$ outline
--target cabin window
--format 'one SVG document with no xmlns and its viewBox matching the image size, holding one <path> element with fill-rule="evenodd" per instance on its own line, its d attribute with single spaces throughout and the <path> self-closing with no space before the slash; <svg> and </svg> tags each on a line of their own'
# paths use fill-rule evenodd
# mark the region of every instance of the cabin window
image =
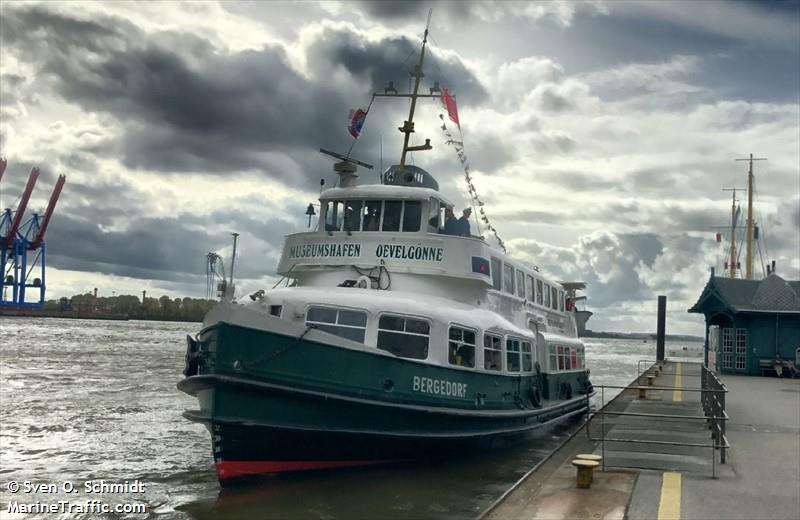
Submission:
<svg viewBox="0 0 800 520">
<path fill-rule="evenodd" d="M 576 368 L 585 368 L 585 354 L 584 347 L 580 345 L 577 349 L 577 360 L 578 364 Z"/>
<path fill-rule="evenodd" d="M 426 359 L 428 355 L 430 328 L 429 323 L 422 320 L 393 315 L 384 315 L 379 318 L 377 348 L 391 353 L 399 357 L 418 359 Z"/>
<path fill-rule="evenodd" d="M 516 270 L 516 295 L 521 298 L 525 298 L 525 273 L 519 270 Z"/>
<path fill-rule="evenodd" d="M 362 229 L 365 231 L 377 231 L 380 229 L 380 225 L 382 213 L 382 206 L 383 202 L 381 201 L 367 200 L 364 206 L 363 213 L 363 225 Z"/>
<path fill-rule="evenodd" d="M 530 342 L 521 342 L 522 356 L 522 372 L 533 372 L 533 356 L 532 347 Z"/>
<path fill-rule="evenodd" d="M 570 347 L 570 352 L 571 368 L 574 369 L 578 368 L 577 353 L 577 348 L 573 346 L 574 347 Z"/>
<path fill-rule="evenodd" d="M 359 200 L 355 201 L 345 201 L 344 206 L 344 224 L 343 231 L 360 231 L 361 221 L 361 215 L 363 202 Z"/>
<path fill-rule="evenodd" d="M 504 263 L 503 268 L 503 289 L 504 291 L 513 295 L 514 293 L 514 270 L 512 266 Z"/>
<path fill-rule="evenodd" d="M 404 203 L 403 220 L 402 232 L 417 232 L 420 230 L 421 220 L 421 201 L 407 201 Z"/>
<path fill-rule="evenodd" d="M 564 347 L 562 346 L 557 346 L 558 364 L 558 370 L 565 370 L 565 362 Z"/>
<path fill-rule="evenodd" d="M 564 292 L 560 290 L 558 292 L 558 299 L 559 309 L 560 311 L 564 311 Z"/>
<path fill-rule="evenodd" d="M 506 342 L 506 367 L 508 372 L 520 372 L 520 340 L 509 338 Z"/>
<path fill-rule="evenodd" d="M 551 293 L 549 284 L 544 284 L 544 306 L 549 308 L 551 304 L 550 303 L 550 299 Z"/>
<path fill-rule="evenodd" d="M 537 278 L 536 283 L 536 303 L 540 305 L 543 305 L 543 282 Z"/>
<path fill-rule="evenodd" d="M 282 305 L 270 305 L 269 310 L 270 315 L 276 317 L 280 317 L 282 312 Z"/>
<path fill-rule="evenodd" d="M 535 302 L 534 301 L 534 279 L 529 275 L 527 275 L 526 294 L 525 298 L 531 303 Z"/>
<path fill-rule="evenodd" d="M 367 318 L 365 311 L 356 311 L 323 307 L 310 307 L 307 312 L 306 319 L 306 325 L 334 335 L 362 343 L 364 342 Z"/>
<path fill-rule="evenodd" d="M 384 212 L 382 228 L 383 231 L 392 232 L 400 231 L 401 216 L 403 203 L 402 201 L 396 201 L 386 200 L 384 207 Z"/>
<path fill-rule="evenodd" d="M 502 337 L 486 334 L 484 337 L 484 369 L 489 370 L 500 371 L 502 368 Z"/>
<path fill-rule="evenodd" d="M 449 329 L 448 356 L 448 360 L 451 365 L 461 366 L 475 368 L 475 332 L 471 330 L 453 326 Z"/>
<path fill-rule="evenodd" d="M 552 308 L 557 310 L 558 308 L 558 304 L 557 300 L 558 296 L 558 292 L 556 288 L 552 286 L 551 291 L 551 304 Z"/>
<path fill-rule="evenodd" d="M 441 219 L 440 204 L 439 200 L 435 198 L 431 198 L 429 202 L 429 232 L 436 233 L 443 227 L 441 223 Z"/>
<path fill-rule="evenodd" d="M 491 258 L 491 263 L 492 285 L 495 290 L 502 290 L 502 264 L 500 260 L 495 257 Z"/>
<path fill-rule="evenodd" d="M 344 212 L 344 203 L 341 201 L 330 201 L 326 203 L 325 226 L 326 231 L 337 231 L 341 229 Z"/>
<path fill-rule="evenodd" d="M 558 371 L 558 360 L 557 355 L 556 346 L 551 344 L 548 349 L 549 355 L 549 371 Z"/>
</svg>

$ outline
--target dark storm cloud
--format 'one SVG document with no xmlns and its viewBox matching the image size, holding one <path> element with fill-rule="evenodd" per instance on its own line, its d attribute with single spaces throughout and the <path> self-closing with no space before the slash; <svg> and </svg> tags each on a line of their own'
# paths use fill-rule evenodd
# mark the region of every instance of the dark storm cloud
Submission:
<svg viewBox="0 0 800 520">
<path fill-rule="evenodd" d="M 89 111 L 108 112 L 123 124 L 124 134 L 109 152 L 121 154 L 126 166 L 169 171 L 223 172 L 240 169 L 259 169 L 290 184 L 302 184 L 319 161 L 314 148 L 346 137 L 343 113 L 354 104 L 329 81 L 309 82 L 288 66 L 282 49 L 269 47 L 226 55 L 215 52 L 208 44 L 190 35 L 164 32 L 149 36 L 128 22 L 109 17 L 92 21 L 77 20 L 36 7 L 7 9 L 1 43 L 38 68 L 57 94 Z M 327 59 L 381 88 L 391 73 L 406 70 L 398 65 L 416 45 L 404 38 L 366 44 L 345 32 L 327 31 L 323 42 L 312 49 L 310 61 L 323 68 Z M 486 97 L 483 88 L 458 60 L 440 61 L 439 67 L 460 95 L 473 100 Z M 283 165 L 273 157 L 275 153 L 289 154 L 294 164 Z"/>
<path fill-rule="evenodd" d="M 309 64 L 316 69 L 324 70 L 331 67 L 343 66 L 354 76 L 366 80 L 370 92 L 382 92 L 389 81 L 393 81 L 397 90 L 403 93 L 408 92 L 408 82 L 409 74 L 418 62 L 420 43 L 404 37 L 388 38 L 375 42 L 365 42 L 352 33 L 327 29 L 308 52 Z M 433 81 L 438 81 L 456 95 L 459 102 L 471 105 L 478 105 L 487 99 L 488 95 L 484 87 L 458 58 L 446 59 L 432 49 L 426 51 L 426 61 L 424 67 L 425 77 L 421 86 L 432 85 Z"/>
</svg>

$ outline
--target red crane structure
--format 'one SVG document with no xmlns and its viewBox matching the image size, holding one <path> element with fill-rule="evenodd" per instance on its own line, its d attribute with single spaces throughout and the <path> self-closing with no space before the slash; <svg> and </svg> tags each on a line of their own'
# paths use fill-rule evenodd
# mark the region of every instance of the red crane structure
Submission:
<svg viewBox="0 0 800 520">
<path fill-rule="evenodd" d="M 16 210 L 7 207 L 0 216 L 0 264 L 2 276 L 0 280 L 0 307 L 30 307 L 37 308 L 43 306 L 45 299 L 45 271 L 46 245 L 44 238 L 49 224 L 66 179 L 64 175 L 59 175 L 43 216 L 34 212 L 28 220 L 23 221 L 29 201 L 40 172 L 35 166 L 30 174 Z M 28 302 L 26 298 L 26 289 L 38 289 L 38 301 Z M 8 165 L 6 159 L 0 159 L 0 181 Z M 28 257 L 29 253 L 36 253 L 30 263 Z"/>
</svg>

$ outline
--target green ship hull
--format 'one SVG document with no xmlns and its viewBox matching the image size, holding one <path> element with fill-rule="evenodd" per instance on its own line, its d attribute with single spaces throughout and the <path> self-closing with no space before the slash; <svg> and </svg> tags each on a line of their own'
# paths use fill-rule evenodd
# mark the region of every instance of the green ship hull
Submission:
<svg viewBox="0 0 800 520">
<path fill-rule="evenodd" d="M 196 340 L 188 338 L 185 378 L 178 384 L 179 389 L 198 398 L 200 409 L 184 412 L 188 419 L 206 424 L 212 434 L 217 475 L 222 482 L 249 474 L 326 468 L 408 460 L 467 453 L 474 444 L 504 442 L 565 418 L 585 413 L 592 390 L 586 371 L 559 373 L 555 379 L 547 374 L 501 375 L 434 365 L 376 352 L 344 348 L 305 338 L 305 333 L 297 337 L 220 322 L 204 329 Z"/>
</svg>

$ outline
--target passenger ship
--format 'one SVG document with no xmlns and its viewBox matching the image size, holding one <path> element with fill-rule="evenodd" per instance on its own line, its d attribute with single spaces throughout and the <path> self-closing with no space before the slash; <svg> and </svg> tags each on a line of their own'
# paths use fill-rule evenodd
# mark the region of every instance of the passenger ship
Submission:
<svg viewBox="0 0 800 520">
<path fill-rule="evenodd" d="M 444 235 L 444 211 L 455 204 L 439 191 L 437 181 L 424 169 L 406 164 L 406 153 L 431 147 L 409 145 L 416 99 L 429 96 L 418 94 L 427 37 L 426 29 L 412 93 L 398 96 L 412 99 L 409 118 L 400 130 L 406 135 L 400 162 L 381 174 L 381 184 L 357 185 L 357 168 L 365 164 L 343 155 L 334 168 L 339 176 L 338 186 L 321 193 L 318 229 L 287 236 L 277 271 L 289 282 L 283 287 L 255 293 L 244 301 L 224 300 L 208 313 L 196 338 L 188 337 L 185 376 L 177 388 L 199 399 L 199 409 L 184 412 L 185 418 L 205 424 L 211 432 L 217 475 L 222 484 L 246 475 L 373 464 L 439 456 L 455 457 L 523 435 L 559 420 L 585 413 L 592 390 L 569 296 L 582 284 L 562 284 L 511 258 L 479 236 Z"/>
</svg>

